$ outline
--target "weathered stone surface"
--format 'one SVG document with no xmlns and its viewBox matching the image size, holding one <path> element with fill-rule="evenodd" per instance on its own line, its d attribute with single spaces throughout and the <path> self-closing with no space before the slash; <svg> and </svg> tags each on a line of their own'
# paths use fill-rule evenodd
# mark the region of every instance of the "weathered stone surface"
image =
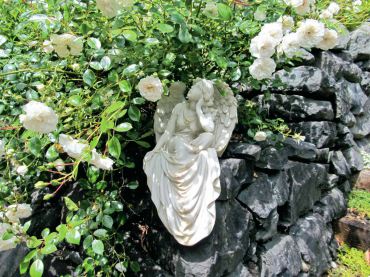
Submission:
<svg viewBox="0 0 370 277">
<path fill-rule="evenodd" d="M 249 238 L 250 230 L 253 226 L 251 214 L 236 201 L 216 201 L 216 223 L 211 235 L 192 247 L 188 247 L 182 246 L 176 243 L 173 238 L 169 236 L 167 232 L 158 233 L 159 237 L 155 245 L 159 246 L 152 255 L 159 255 L 158 259 L 163 263 L 163 267 L 167 269 L 176 276 L 214 276 L 216 277 L 223 276 L 236 270 L 238 266 L 242 261 L 249 244 Z"/>
<path fill-rule="evenodd" d="M 370 153 L 370 138 L 369 136 L 361 139 L 359 139 L 355 141 L 357 146 L 358 146 L 361 151 L 366 151 L 364 152 Z"/>
<path fill-rule="evenodd" d="M 285 149 L 278 149 L 272 146 L 269 146 L 262 149 L 260 159 L 257 161 L 256 166 L 260 168 L 275 170 L 279 170 L 283 169 L 288 160 L 287 153 L 283 150 Z"/>
<path fill-rule="evenodd" d="M 346 161 L 346 160 L 342 152 L 340 151 L 335 151 L 331 152 L 330 158 L 334 173 L 340 176 L 349 178 L 351 173 L 350 167 Z"/>
<path fill-rule="evenodd" d="M 346 159 L 348 165 L 352 172 L 353 173 L 359 172 L 360 171 L 364 168 L 363 159 L 361 154 L 358 149 L 357 149 L 353 147 L 345 150 L 343 150 L 343 154 Z"/>
<path fill-rule="evenodd" d="M 261 151 L 261 147 L 257 145 L 253 144 L 243 143 L 236 143 L 230 142 L 224 154 L 223 153 L 223 157 L 228 158 L 238 158 L 243 159 L 258 160 L 260 156 Z"/>
<path fill-rule="evenodd" d="M 315 145 L 311 143 L 305 142 L 298 142 L 292 138 L 288 138 L 283 141 L 284 149 L 286 152 L 288 157 L 290 158 L 309 161 L 314 161 L 317 157 L 317 149 Z"/>
<path fill-rule="evenodd" d="M 369 59 L 370 57 L 370 22 L 364 22 L 358 29 L 351 33 L 348 49 L 352 55 L 354 59 L 358 60 L 363 59 Z"/>
<path fill-rule="evenodd" d="M 3 277 L 16 277 L 21 276 L 19 273 L 19 265 L 27 253 L 28 252 L 28 248 L 26 246 L 22 245 L 18 245 L 16 248 L 1 252 L 0 253 L 0 276 Z"/>
<path fill-rule="evenodd" d="M 338 188 L 334 188 L 334 189 L 330 191 L 327 195 L 320 199 L 319 204 L 315 205 L 314 212 L 321 214 L 326 223 L 345 215 L 346 213 L 346 201 L 343 194 Z"/>
<path fill-rule="evenodd" d="M 352 133 L 348 133 L 343 136 L 338 136 L 337 143 L 336 141 L 336 146 L 340 148 L 340 149 L 344 149 L 353 147 L 357 146 L 356 141 L 355 143 L 354 137 Z"/>
<path fill-rule="evenodd" d="M 300 253 L 298 248 L 295 242 L 291 236 L 279 235 L 271 241 L 267 243 L 262 246 L 264 250 L 262 251 L 261 256 L 260 265 L 261 263 L 261 277 L 280 276 L 297 276 L 301 269 L 301 262 Z"/>
<path fill-rule="evenodd" d="M 305 141 L 315 144 L 317 148 L 333 147 L 337 134 L 336 127 L 335 123 L 326 121 L 307 121 L 309 122 L 304 122 L 289 124 L 289 127 L 294 131 L 300 133 L 306 137 Z"/>
<path fill-rule="evenodd" d="M 329 157 L 330 149 L 328 148 L 321 148 L 323 149 L 318 149 L 316 150 L 317 156 L 316 161 L 322 163 L 328 163 L 330 162 Z"/>
<path fill-rule="evenodd" d="M 241 263 L 237 266 L 237 268 L 233 272 L 226 275 L 225 277 L 253 277 L 252 273 L 249 272 L 248 268 Z"/>
<path fill-rule="evenodd" d="M 338 176 L 334 174 L 328 174 L 327 177 L 326 181 L 322 188 L 328 190 L 333 188 L 337 185 L 339 180 L 339 176 Z"/>
<path fill-rule="evenodd" d="M 356 139 L 360 139 L 365 137 L 370 134 L 370 99 L 368 99 L 365 104 L 363 108 L 365 112 L 357 117 L 356 120 L 356 124 L 351 128 L 350 129 Z"/>
<path fill-rule="evenodd" d="M 357 178 L 355 185 L 356 188 L 367 190 L 369 193 L 370 191 L 370 169 L 365 169 L 363 170 L 362 170 Z"/>
<path fill-rule="evenodd" d="M 280 117 L 288 121 L 307 120 L 329 120 L 329 121 L 334 119 L 334 112 L 331 103 L 327 101 L 314 100 L 297 95 L 285 95 L 274 93 L 267 100 L 264 95 L 257 96 L 254 100 L 258 102 L 260 109 L 266 111 L 270 115 L 274 117 Z"/>
<path fill-rule="evenodd" d="M 277 71 L 274 75 L 275 78 L 279 78 L 284 85 L 277 90 L 282 91 L 288 91 L 293 92 L 297 91 L 300 92 L 304 92 L 308 94 L 315 94 L 320 90 L 323 78 L 322 71 L 316 67 L 308 66 L 301 66 L 293 68 L 290 71 L 282 70 Z"/>
<path fill-rule="evenodd" d="M 238 192 L 241 186 L 240 182 L 237 181 L 233 174 L 232 170 L 224 164 L 221 167 L 220 184 L 221 182 L 221 193 L 218 199 L 219 200 L 226 200 L 234 198 Z"/>
<path fill-rule="evenodd" d="M 333 238 L 333 233 L 330 227 L 326 223 L 323 217 L 319 214 L 315 213 L 298 220 L 298 221 L 290 230 L 290 235 L 293 237 L 297 244 L 302 257 L 303 261 L 309 265 L 309 270 L 310 276 L 321 276 L 326 270 L 330 268 L 330 264 L 332 260 L 330 250 L 328 245 L 330 244 Z"/>
<path fill-rule="evenodd" d="M 300 216 L 312 209 L 314 203 L 320 199 L 321 195 L 321 187 L 325 184 L 327 177 L 326 167 L 318 164 L 308 164 L 296 162 L 292 162 L 286 171 L 290 188 L 290 194 L 286 205 L 281 208 L 279 214 L 281 219 L 280 222 L 281 225 L 288 226 L 295 223 Z"/>
<path fill-rule="evenodd" d="M 346 27 L 341 23 L 337 23 L 339 24 L 340 31 L 338 34 L 337 44 L 335 48 L 335 49 L 342 50 L 346 49 L 348 45 L 348 43 L 350 39 L 350 33 Z"/>
<path fill-rule="evenodd" d="M 253 170 L 254 164 L 252 163 L 248 163 L 244 160 L 242 159 L 231 158 L 227 159 L 221 159 L 220 161 L 220 165 L 221 169 L 226 168 L 230 169 L 232 173 L 232 174 L 241 185 L 251 182 L 253 178 Z"/>
<path fill-rule="evenodd" d="M 346 62 L 345 61 L 342 70 L 342 74 L 344 78 L 348 81 L 355 83 L 360 83 L 362 79 L 362 71 L 360 67 L 354 63 Z"/>
<path fill-rule="evenodd" d="M 316 61 L 316 66 L 322 70 L 326 74 L 327 74 L 326 78 L 329 78 L 334 80 L 338 80 L 342 75 L 343 67 L 345 62 L 342 59 L 331 52 L 327 51 L 322 51 L 317 54 Z"/>
<path fill-rule="evenodd" d="M 258 216 L 258 217 L 266 219 L 271 213 L 278 205 L 283 205 L 286 201 L 288 197 L 289 191 L 289 187 L 286 182 L 286 178 L 285 174 L 281 172 L 281 173 L 269 176 L 269 175 L 262 173 L 258 173 L 257 172 L 258 176 L 255 181 L 249 186 L 245 189 L 241 191 L 237 198 Z"/>
<path fill-rule="evenodd" d="M 270 239 L 277 234 L 277 229 L 279 218 L 279 216 L 276 209 L 274 209 L 266 219 L 257 219 L 259 223 L 256 227 L 257 228 L 256 239 L 258 241 L 266 241 Z"/>
<path fill-rule="evenodd" d="M 360 84 L 356 83 L 352 83 L 346 82 L 345 88 L 348 92 L 350 96 L 351 100 L 351 112 L 355 115 L 362 114 L 364 111 L 364 107 L 368 99 L 361 87 Z"/>
<path fill-rule="evenodd" d="M 365 94 L 369 96 L 370 94 L 370 72 L 363 72 L 362 76 L 362 80 L 361 83 L 360 83 L 365 93 Z M 370 65 L 370 62 L 369 63 Z"/>
</svg>

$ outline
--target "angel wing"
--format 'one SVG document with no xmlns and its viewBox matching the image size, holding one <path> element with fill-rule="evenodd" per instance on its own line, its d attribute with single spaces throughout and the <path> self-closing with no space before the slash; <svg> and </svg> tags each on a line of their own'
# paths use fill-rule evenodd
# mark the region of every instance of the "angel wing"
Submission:
<svg viewBox="0 0 370 277">
<path fill-rule="evenodd" d="M 237 114 L 237 101 L 230 87 L 225 83 L 214 84 L 215 91 L 214 92 L 214 107 L 218 108 L 215 117 L 215 129 L 214 133 L 215 139 L 215 143 L 214 147 L 216 150 L 219 157 L 223 154 L 228 144 L 231 137 L 233 131 L 238 121 Z"/>
<path fill-rule="evenodd" d="M 154 117 L 154 131 L 156 135 L 156 141 L 158 142 L 160 138 L 166 129 L 167 125 L 172 113 L 174 107 L 179 103 L 185 101 L 184 93 L 186 89 L 186 85 L 181 82 L 176 82 L 171 85 L 169 90 L 170 92 L 168 96 L 164 96 L 158 101 L 156 111 Z"/>
</svg>

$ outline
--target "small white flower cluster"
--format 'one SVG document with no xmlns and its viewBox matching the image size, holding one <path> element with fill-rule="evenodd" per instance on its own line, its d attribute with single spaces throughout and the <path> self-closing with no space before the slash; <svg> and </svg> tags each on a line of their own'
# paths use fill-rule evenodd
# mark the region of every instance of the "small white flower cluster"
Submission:
<svg viewBox="0 0 370 277">
<path fill-rule="evenodd" d="M 73 137 L 63 134 L 59 135 L 59 143 L 63 148 L 64 151 L 71 157 L 75 159 L 83 159 L 83 154 L 87 152 L 89 148 L 88 144 L 72 138 Z M 98 168 L 105 170 L 112 170 L 114 162 L 113 160 L 107 157 L 104 157 L 94 149 L 91 152 L 91 159 L 89 162 Z"/>
<path fill-rule="evenodd" d="M 33 131 L 46 134 L 56 130 L 56 128 L 58 121 L 58 117 L 54 111 L 49 107 L 42 103 L 34 101 L 31 101 L 23 107 L 25 114 L 20 115 L 20 120 L 25 128 Z"/>
<path fill-rule="evenodd" d="M 284 0 L 285 3 L 293 8 L 298 15 L 304 15 L 310 12 L 314 8 L 315 0 Z"/>
<path fill-rule="evenodd" d="M 128 8 L 132 6 L 133 6 L 134 2 L 133 0 L 97 0 L 96 3 L 97 8 L 101 11 L 103 15 L 109 18 L 111 18 L 117 16 L 121 8 Z"/>
<path fill-rule="evenodd" d="M 27 218 L 32 215 L 32 207 L 28 204 L 14 204 L 7 207 L 5 213 L 0 214 L 0 220 L 6 220 L 7 223 L 0 222 L 0 252 L 12 249 L 17 246 L 17 237 L 13 235 L 13 236 L 7 239 L 3 239 L 3 235 L 6 233 L 18 233 L 17 228 L 21 227 L 20 224 L 20 219 Z"/>
<path fill-rule="evenodd" d="M 330 19 L 334 17 L 334 15 L 338 14 L 340 10 L 340 6 L 336 3 L 335 2 L 331 2 L 327 8 L 321 12 L 320 17 L 320 18 L 325 19 Z"/>
<path fill-rule="evenodd" d="M 249 68 L 249 71 L 253 78 L 260 80 L 271 78 L 276 68 L 276 63 L 271 57 L 277 52 L 278 56 L 284 55 L 288 58 L 302 55 L 306 51 L 303 49 L 310 49 L 314 47 L 324 50 L 329 50 L 336 46 L 338 37 L 337 31 L 325 28 L 325 25 L 317 20 L 311 19 L 307 19 L 299 23 L 296 32 L 290 32 L 295 28 L 293 18 L 289 16 L 282 16 L 277 22 L 265 24 L 258 35 L 252 39 L 249 50 L 252 56 L 257 58 Z M 312 8 L 314 1 L 300 1 L 290 0 L 285 2 L 304 14 Z M 332 2 L 327 9 L 333 14 L 338 13 L 340 8 L 336 3 Z"/>
<path fill-rule="evenodd" d="M 138 84 L 138 89 L 142 97 L 149 101 L 154 102 L 158 101 L 162 96 L 163 92 L 163 86 L 159 78 L 153 76 L 149 76 L 140 80 Z"/>
<path fill-rule="evenodd" d="M 48 40 L 44 41 L 43 46 L 43 51 L 47 53 L 52 53 L 50 52 L 55 51 L 57 53 L 59 57 L 63 58 L 67 57 L 71 55 L 76 56 L 80 55 L 83 49 L 83 41 L 82 37 L 78 37 L 67 33 L 59 35 L 55 34 L 54 34 L 50 36 L 50 41 Z"/>
</svg>

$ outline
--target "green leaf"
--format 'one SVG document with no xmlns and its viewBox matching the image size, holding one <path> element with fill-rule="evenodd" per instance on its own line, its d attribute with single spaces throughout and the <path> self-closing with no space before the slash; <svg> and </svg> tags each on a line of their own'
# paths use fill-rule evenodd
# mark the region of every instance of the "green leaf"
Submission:
<svg viewBox="0 0 370 277">
<path fill-rule="evenodd" d="M 64 201 L 68 210 L 71 211 L 77 211 L 79 209 L 77 205 L 68 197 L 64 197 Z"/>
<path fill-rule="evenodd" d="M 93 86 L 96 80 L 96 77 L 93 71 L 89 69 L 88 69 L 84 72 L 83 76 L 83 80 L 87 85 L 92 86 Z"/>
<path fill-rule="evenodd" d="M 122 33 L 125 38 L 126 39 L 132 42 L 136 42 L 137 40 L 137 36 L 136 32 L 135 32 L 131 30 L 123 30 Z"/>
<path fill-rule="evenodd" d="M 35 156 L 39 156 L 41 155 L 41 151 L 42 145 L 41 141 L 38 137 L 34 137 L 30 139 L 28 145 L 30 152 Z"/>
<path fill-rule="evenodd" d="M 112 217 L 108 215 L 104 215 L 102 219 L 102 222 L 103 226 L 104 226 L 109 229 L 111 229 L 113 225 L 113 221 Z"/>
<path fill-rule="evenodd" d="M 124 92 L 130 93 L 132 90 L 132 88 L 130 82 L 126 80 L 121 80 L 118 84 L 121 91 Z"/>
<path fill-rule="evenodd" d="M 148 142 L 142 141 L 136 141 L 134 142 L 141 146 L 145 148 L 150 148 L 151 146 Z"/>
<path fill-rule="evenodd" d="M 100 170 L 97 168 L 93 166 L 89 166 L 88 170 L 87 171 L 87 176 L 90 183 L 94 184 L 97 180 L 98 179 L 100 174 Z"/>
<path fill-rule="evenodd" d="M 96 49 L 100 49 L 101 47 L 101 43 L 99 39 L 93 38 L 89 38 L 87 41 L 87 43 L 91 48 Z"/>
<path fill-rule="evenodd" d="M 118 139 L 114 135 L 108 142 L 108 150 L 111 155 L 117 159 L 119 159 L 119 158 L 121 154 L 121 145 Z"/>
<path fill-rule="evenodd" d="M 65 238 L 68 231 L 68 229 L 66 225 L 64 224 L 62 224 L 56 227 L 57 232 L 58 230 L 59 236 L 59 240 L 61 241 Z"/>
<path fill-rule="evenodd" d="M 41 277 L 43 273 L 44 269 L 44 265 L 42 261 L 43 260 L 37 259 L 32 264 L 29 272 L 31 277 Z"/>
<path fill-rule="evenodd" d="M 56 160 L 59 156 L 59 154 L 54 145 L 53 145 L 49 147 L 45 155 L 45 157 L 46 157 L 48 161 L 52 161 Z"/>
<path fill-rule="evenodd" d="M 36 256 L 38 249 L 35 249 L 31 251 L 23 258 L 23 262 L 29 262 L 33 259 L 32 258 Z"/>
<path fill-rule="evenodd" d="M 31 261 L 22 261 L 19 266 L 19 270 L 21 275 L 25 274 L 27 272 L 30 262 Z"/>
<path fill-rule="evenodd" d="M 140 271 L 140 266 L 138 262 L 137 261 L 133 261 L 131 262 L 130 263 L 130 267 L 132 271 L 136 273 Z"/>
<path fill-rule="evenodd" d="M 133 190 L 137 189 L 139 185 L 138 181 L 133 181 L 129 182 L 127 186 L 129 186 L 127 187 Z"/>
<path fill-rule="evenodd" d="M 139 109 L 135 106 L 131 105 L 128 110 L 128 114 L 131 120 L 136 121 L 136 122 L 140 121 L 141 113 Z"/>
<path fill-rule="evenodd" d="M 188 27 L 187 29 L 186 25 L 180 25 L 180 27 L 178 35 L 179 40 L 183 43 L 188 43 L 192 41 L 192 36 L 189 32 Z"/>
<path fill-rule="evenodd" d="M 100 62 L 99 62 L 93 61 L 95 62 L 91 62 L 89 63 L 90 67 L 94 69 L 94 70 L 98 70 L 99 71 L 103 69 L 103 68 Z"/>
<path fill-rule="evenodd" d="M 226 20 L 224 21 L 229 21 L 232 17 L 232 12 L 233 14 L 231 7 L 225 4 L 221 3 L 217 3 L 218 12 L 221 19 Z"/>
<path fill-rule="evenodd" d="M 99 255 L 102 255 L 104 251 L 104 245 L 102 241 L 100 240 L 93 240 L 92 244 L 92 248 L 95 253 Z"/>
<path fill-rule="evenodd" d="M 110 69 L 111 65 L 111 60 L 108 56 L 104 56 L 101 61 L 100 64 L 102 66 L 103 70 L 108 71 Z"/>
<path fill-rule="evenodd" d="M 232 81 L 236 81 L 240 79 L 241 77 L 241 71 L 239 67 L 238 67 L 234 69 L 233 69 L 231 73 L 231 75 Z"/>
<path fill-rule="evenodd" d="M 53 244 L 48 244 L 50 245 L 47 245 L 41 249 L 41 253 L 45 255 L 51 254 L 52 253 L 56 251 L 57 251 L 57 247 Z"/>
<path fill-rule="evenodd" d="M 27 232 L 31 225 L 31 220 L 27 221 L 27 222 L 23 224 L 22 230 L 24 233 L 28 233 Z"/>
<path fill-rule="evenodd" d="M 72 230 L 68 230 L 65 238 L 68 243 L 79 245 L 80 244 L 81 236 L 80 232 L 75 229 L 70 229 Z"/>
<path fill-rule="evenodd" d="M 114 130 L 116 130 L 118 132 L 126 132 L 132 129 L 133 128 L 131 124 L 132 123 L 125 122 L 123 123 L 122 123 L 115 127 Z"/>
<path fill-rule="evenodd" d="M 93 232 L 94 236 L 101 238 L 103 238 L 107 236 L 107 230 L 103 229 L 99 229 Z"/>
<path fill-rule="evenodd" d="M 69 96 L 68 103 L 71 105 L 76 107 L 81 106 L 82 102 L 82 97 L 79 95 L 74 95 L 70 97 Z"/>
<path fill-rule="evenodd" d="M 123 70 L 122 73 L 124 75 L 133 75 L 138 72 L 140 68 L 139 65 L 135 64 L 132 64 L 130 65 Z"/>
<path fill-rule="evenodd" d="M 93 241 L 93 237 L 92 235 L 88 235 L 84 240 L 83 243 L 83 247 L 85 250 L 91 247 L 92 241 Z"/>
<path fill-rule="evenodd" d="M 174 31 L 174 28 L 170 25 L 162 23 L 158 23 L 160 24 L 157 24 L 156 29 L 157 29 L 163 33 L 170 33 Z"/>
<path fill-rule="evenodd" d="M 116 111 L 124 107 L 125 106 L 125 102 L 119 101 L 117 101 L 113 103 L 105 109 L 104 113 L 107 114 L 111 114 Z"/>
</svg>

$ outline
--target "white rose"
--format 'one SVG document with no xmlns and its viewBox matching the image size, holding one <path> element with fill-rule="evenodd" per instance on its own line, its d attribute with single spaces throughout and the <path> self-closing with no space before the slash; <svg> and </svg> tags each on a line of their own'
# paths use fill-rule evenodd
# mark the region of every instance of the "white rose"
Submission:
<svg viewBox="0 0 370 277">
<path fill-rule="evenodd" d="M 213 17 L 218 17 L 218 9 L 216 3 L 212 2 L 208 2 L 205 7 L 203 11 L 203 13 L 207 16 L 211 17 L 215 18 Z"/>
<path fill-rule="evenodd" d="M 255 134 L 254 139 L 256 141 L 260 141 L 258 142 L 265 141 L 267 139 L 267 135 L 266 133 L 262 131 L 259 131 Z"/>
<path fill-rule="evenodd" d="M 275 62 L 273 59 L 269 58 L 260 58 L 255 60 L 253 64 L 249 67 L 249 71 L 253 78 L 260 80 L 271 78 L 272 74 L 275 72 L 276 66 Z"/>
<path fill-rule="evenodd" d="M 252 56 L 259 58 L 268 58 L 270 57 L 275 53 L 276 41 L 275 39 L 268 35 L 266 35 L 260 34 L 252 39 L 251 42 L 249 50 Z"/>
<path fill-rule="evenodd" d="M 5 153 L 5 142 L 4 141 L 0 139 L 0 157 L 2 157 Z"/>
<path fill-rule="evenodd" d="M 316 47 L 321 49 L 324 50 L 328 50 L 334 48 L 337 44 L 338 39 L 338 35 L 336 31 L 335 30 L 325 29 L 325 32 L 323 38 L 316 46 Z"/>
<path fill-rule="evenodd" d="M 62 159 L 58 159 L 53 162 L 53 163 L 56 169 L 60 172 L 64 170 L 65 168 L 65 164 L 64 166 L 65 162 Z"/>
<path fill-rule="evenodd" d="M 17 223 L 19 222 L 19 219 L 26 218 L 30 217 L 32 214 L 32 209 L 30 205 L 28 204 L 15 204 L 8 206 L 5 215 L 9 220 L 10 222 Z"/>
<path fill-rule="evenodd" d="M 118 2 L 121 7 L 128 8 L 133 6 L 134 2 L 133 0 L 118 0 Z"/>
<path fill-rule="evenodd" d="M 64 34 L 60 35 L 52 34 L 50 38 L 55 51 L 58 55 L 59 57 L 64 58 L 70 55 L 76 56 L 80 54 L 82 52 L 83 48 L 83 41 L 81 37 L 77 37 L 73 35 L 69 34 Z"/>
<path fill-rule="evenodd" d="M 16 167 L 16 173 L 22 176 L 24 176 L 28 171 L 28 167 L 26 165 L 23 165 Z"/>
<path fill-rule="evenodd" d="M 321 19 L 329 19 L 333 18 L 333 14 L 327 9 L 323 10 L 319 16 Z"/>
<path fill-rule="evenodd" d="M 78 140 L 74 139 L 70 136 L 64 134 L 60 134 L 59 139 L 59 143 L 63 148 L 64 151 L 71 157 L 75 159 L 77 159 L 81 158 L 84 151 L 88 148 L 88 144 L 79 142 Z"/>
<path fill-rule="evenodd" d="M 115 0 L 96 0 L 96 4 L 97 8 L 101 11 L 103 15 L 109 18 L 111 18 L 117 16 L 118 13 L 120 8 L 119 1 Z"/>
<path fill-rule="evenodd" d="M 280 42 L 283 36 L 283 30 L 282 23 L 278 22 L 273 22 L 275 23 L 269 23 L 264 25 L 261 30 L 259 34 L 260 35 L 268 35 L 272 37 L 276 42 L 276 45 Z"/>
<path fill-rule="evenodd" d="M 54 51 L 54 48 L 51 42 L 52 41 L 46 40 L 43 43 L 43 44 L 42 48 L 45 53 L 50 53 Z"/>
<path fill-rule="evenodd" d="M 111 159 L 107 157 L 102 157 L 101 153 L 100 155 L 95 149 L 93 150 L 92 151 L 92 158 L 90 162 L 92 164 L 96 167 L 105 170 L 112 170 L 113 168 L 114 161 Z"/>
<path fill-rule="evenodd" d="M 280 17 L 277 22 L 278 22 L 282 24 L 283 32 L 284 33 L 290 32 L 293 28 L 294 26 L 294 21 L 293 17 L 284 15 L 285 16 Z"/>
<path fill-rule="evenodd" d="M 41 133 L 49 133 L 55 130 L 58 122 L 58 117 L 54 111 L 49 107 L 42 103 L 34 101 L 32 101 L 22 107 L 26 114 L 20 115 L 20 120 L 24 127 L 27 129 Z"/>
<path fill-rule="evenodd" d="M 353 9 L 355 12 L 359 12 L 361 11 L 362 1 L 360 0 L 355 0 L 354 2 L 353 0 L 352 7 L 353 5 Z"/>
<path fill-rule="evenodd" d="M 308 19 L 304 21 L 303 21 L 297 30 L 297 34 L 301 45 L 303 47 L 309 48 L 313 47 L 319 43 L 323 38 L 325 33 L 325 28 L 324 24 L 316 20 L 312 19 Z"/>
<path fill-rule="evenodd" d="M 331 2 L 328 7 L 327 10 L 331 12 L 331 13 L 335 15 L 339 13 L 340 9 L 340 6 L 335 2 Z"/>
<path fill-rule="evenodd" d="M 297 56 L 300 51 L 300 42 L 298 37 L 296 33 L 289 33 L 283 37 L 281 44 L 278 46 L 277 51 L 280 55 L 284 53 L 288 58 L 293 58 L 291 57 Z"/>
<path fill-rule="evenodd" d="M 302 15 L 304 15 L 310 12 L 312 7 L 313 8 L 314 8 L 315 0 L 291 0 L 291 1 L 290 5 L 293 7 L 297 14 Z"/>
<path fill-rule="evenodd" d="M 262 9 L 257 9 L 254 13 L 254 19 L 258 21 L 262 21 L 266 19 L 266 11 Z"/>
<path fill-rule="evenodd" d="M 35 86 L 38 91 L 40 92 L 44 91 L 45 87 L 45 85 L 43 84 L 38 84 Z"/>
<path fill-rule="evenodd" d="M 149 76 L 140 80 L 138 84 L 138 88 L 141 95 L 143 97 L 149 101 L 154 102 L 158 101 L 161 97 L 163 92 L 163 87 L 161 82 L 159 78 L 151 76 Z"/>
</svg>

